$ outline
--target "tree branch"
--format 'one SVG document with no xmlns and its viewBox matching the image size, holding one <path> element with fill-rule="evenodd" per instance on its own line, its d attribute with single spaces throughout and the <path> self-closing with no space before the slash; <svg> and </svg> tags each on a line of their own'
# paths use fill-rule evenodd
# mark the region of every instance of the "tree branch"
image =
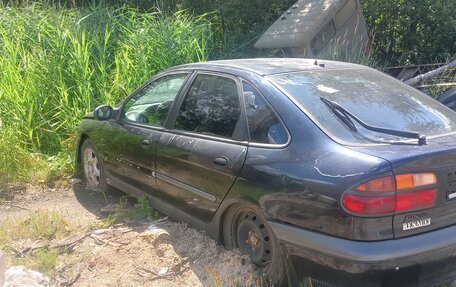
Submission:
<svg viewBox="0 0 456 287">
<path fill-rule="evenodd" d="M 415 87 L 420 83 L 424 81 L 428 80 L 439 75 L 448 70 L 455 69 L 456 67 L 456 59 L 448 64 L 423 74 L 421 74 L 413 78 L 409 79 L 403 82 L 411 86 Z"/>
</svg>

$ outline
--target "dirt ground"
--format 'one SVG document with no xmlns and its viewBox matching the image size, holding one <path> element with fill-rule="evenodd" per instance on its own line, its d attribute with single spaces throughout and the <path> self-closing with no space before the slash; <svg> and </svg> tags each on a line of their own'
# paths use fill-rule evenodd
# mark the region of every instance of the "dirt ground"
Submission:
<svg viewBox="0 0 456 287">
<path fill-rule="evenodd" d="M 264 286 L 263 275 L 250 262 L 248 257 L 240 255 L 238 252 L 228 251 L 202 232 L 191 228 L 187 224 L 172 221 L 166 217 L 155 219 L 148 218 L 127 223 L 115 224 L 109 227 L 101 228 L 107 217 L 106 206 L 116 205 L 126 195 L 117 190 L 106 195 L 85 189 L 81 184 L 72 185 L 65 185 L 57 187 L 42 187 L 30 186 L 16 187 L 7 194 L 3 193 L 3 199 L 0 205 L 0 221 L 15 218 L 25 218 L 30 214 L 41 210 L 58 211 L 76 230 L 64 238 L 56 239 L 49 243 L 50 246 L 66 249 L 58 258 L 55 272 L 51 279 L 54 286 Z M 25 249 L 33 251 L 43 247 L 33 243 Z M 21 240 L 16 243 L 16 250 L 24 247 L 25 242 Z"/>
</svg>

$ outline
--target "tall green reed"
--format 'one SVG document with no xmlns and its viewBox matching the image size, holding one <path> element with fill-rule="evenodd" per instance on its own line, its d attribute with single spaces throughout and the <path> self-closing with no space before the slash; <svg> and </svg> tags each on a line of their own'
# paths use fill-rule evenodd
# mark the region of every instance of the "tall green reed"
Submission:
<svg viewBox="0 0 456 287">
<path fill-rule="evenodd" d="M 67 9 L 35 4 L 24 7 L 0 7 L 0 150 L 0 180 L 29 177 L 22 170 L 31 170 L 51 157 L 67 157 L 71 152 L 77 126 L 82 116 L 101 103 L 115 104 L 152 75 L 165 68 L 179 64 L 206 60 L 210 51 L 210 27 L 204 16 L 192 17 L 184 12 L 169 15 L 157 11 L 148 13 L 125 7 L 116 8 L 103 6 L 77 9 Z"/>
</svg>

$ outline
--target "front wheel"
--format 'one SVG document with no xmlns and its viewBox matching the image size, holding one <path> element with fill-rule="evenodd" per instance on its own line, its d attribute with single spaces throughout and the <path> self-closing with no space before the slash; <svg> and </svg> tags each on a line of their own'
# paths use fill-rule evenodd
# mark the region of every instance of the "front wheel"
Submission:
<svg viewBox="0 0 456 287">
<path fill-rule="evenodd" d="M 107 184 L 106 180 L 103 166 L 95 146 L 90 139 L 86 139 L 82 145 L 81 149 L 82 163 L 84 177 L 87 188 L 104 192 L 107 190 Z"/>
<path fill-rule="evenodd" d="M 224 243 L 228 249 L 240 248 L 241 253 L 249 255 L 253 263 L 264 270 L 273 284 L 279 284 L 283 281 L 285 272 L 285 263 L 281 248 L 277 239 L 268 225 L 267 222 L 259 209 L 253 206 L 236 206 L 229 209 L 224 218 L 223 223 L 223 231 Z"/>
</svg>

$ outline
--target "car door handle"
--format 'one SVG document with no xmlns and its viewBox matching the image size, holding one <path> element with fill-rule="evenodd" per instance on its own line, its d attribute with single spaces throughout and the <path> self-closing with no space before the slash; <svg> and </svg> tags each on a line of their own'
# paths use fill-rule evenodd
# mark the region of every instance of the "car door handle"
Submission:
<svg viewBox="0 0 456 287">
<path fill-rule="evenodd" d="M 148 139 L 144 139 L 142 142 L 142 144 L 144 147 L 148 147 L 152 145 L 152 141 Z"/>
<path fill-rule="evenodd" d="M 226 158 L 222 157 L 217 157 L 213 159 L 213 163 L 216 165 L 221 166 L 226 166 L 228 164 L 228 160 Z"/>
</svg>

